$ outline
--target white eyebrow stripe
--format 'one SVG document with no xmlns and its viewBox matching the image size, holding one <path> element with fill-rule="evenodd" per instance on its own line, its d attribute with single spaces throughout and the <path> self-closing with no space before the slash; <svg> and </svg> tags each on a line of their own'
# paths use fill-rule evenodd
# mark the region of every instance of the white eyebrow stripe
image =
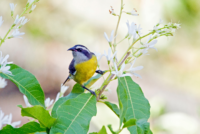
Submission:
<svg viewBox="0 0 200 134">
<path fill-rule="evenodd" d="M 80 48 L 85 50 L 89 52 L 90 51 L 86 48 L 85 47 L 77 46 L 76 49 Z"/>
</svg>

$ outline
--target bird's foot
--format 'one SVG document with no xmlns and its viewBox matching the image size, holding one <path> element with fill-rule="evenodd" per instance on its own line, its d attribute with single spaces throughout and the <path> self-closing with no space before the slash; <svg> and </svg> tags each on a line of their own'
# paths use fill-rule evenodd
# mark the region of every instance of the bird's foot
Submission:
<svg viewBox="0 0 200 134">
<path fill-rule="evenodd" d="M 102 75 L 106 72 L 101 70 L 96 70 L 96 74 L 97 73 Z"/>
<path fill-rule="evenodd" d="M 95 91 L 93 91 L 89 89 L 82 85 L 83 88 L 87 90 L 92 94 L 96 96 L 96 95 Z"/>
<path fill-rule="evenodd" d="M 90 93 L 96 96 L 96 95 L 95 91 L 90 90 Z"/>
</svg>

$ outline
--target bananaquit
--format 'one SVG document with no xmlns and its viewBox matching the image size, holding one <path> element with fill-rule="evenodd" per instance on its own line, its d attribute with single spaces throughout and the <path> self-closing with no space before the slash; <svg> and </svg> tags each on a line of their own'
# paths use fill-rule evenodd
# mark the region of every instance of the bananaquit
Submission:
<svg viewBox="0 0 200 134">
<path fill-rule="evenodd" d="M 69 75 L 65 81 L 64 80 L 63 86 L 69 79 L 73 79 L 76 82 L 80 84 L 83 88 L 87 90 L 91 93 L 96 96 L 95 92 L 85 87 L 83 84 L 89 80 L 94 74 L 95 72 L 101 74 L 105 73 L 104 72 L 100 70 L 96 70 L 97 68 L 97 64 L 98 64 L 96 56 L 94 53 L 90 52 L 88 48 L 82 45 L 75 45 L 74 47 L 67 49 L 72 51 L 73 59 L 70 64 L 69 67 Z"/>
</svg>

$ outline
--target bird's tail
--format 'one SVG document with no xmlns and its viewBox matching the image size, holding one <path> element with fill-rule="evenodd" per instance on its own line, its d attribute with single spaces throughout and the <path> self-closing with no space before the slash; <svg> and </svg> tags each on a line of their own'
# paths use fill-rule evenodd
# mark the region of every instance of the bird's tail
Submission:
<svg viewBox="0 0 200 134">
<path fill-rule="evenodd" d="M 69 79 L 70 81 L 70 76 L 69 75 L 65 81 L 64 80 L 63 86 Z"/>
</svg>

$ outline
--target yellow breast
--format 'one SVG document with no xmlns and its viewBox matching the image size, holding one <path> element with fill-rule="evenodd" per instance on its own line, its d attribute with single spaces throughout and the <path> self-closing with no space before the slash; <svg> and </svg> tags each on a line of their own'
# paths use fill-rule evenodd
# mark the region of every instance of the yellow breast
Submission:
<svg viewBox="0 0 200 134">
<path fill-rule="evenodd" d="M 75 65 L 76 73 L 74 77 L 74 80 L 78 83 L 82 85 L 83 84 L 89 80 L 94 74 L 97 68 L 97 60 L 95 55 L 93 55 L 91 59 L 87 61 L 85 61 L 81 63 L 79 63 Z"/>
</svg>

